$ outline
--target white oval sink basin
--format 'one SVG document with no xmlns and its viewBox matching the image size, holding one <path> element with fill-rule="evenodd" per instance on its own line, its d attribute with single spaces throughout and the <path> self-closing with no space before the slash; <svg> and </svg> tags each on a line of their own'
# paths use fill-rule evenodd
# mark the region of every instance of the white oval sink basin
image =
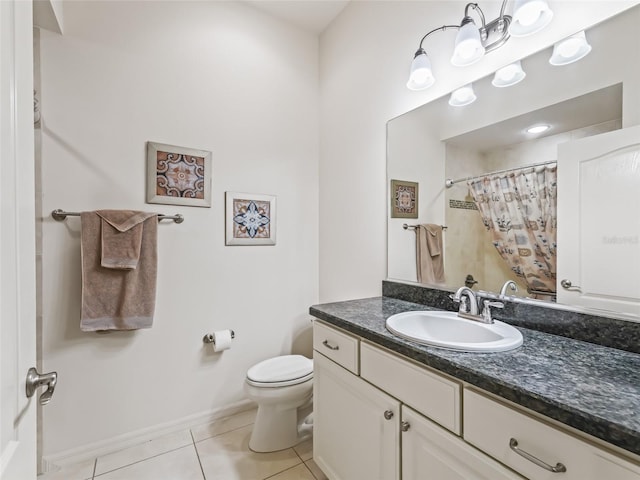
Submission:
<svg viewBox="0 0 640 480">
<path fill-rule="evenodd" d="M 485 324 L 477 321 L 461 318 L 455 312 L 437 311 L 412 311 L 393 315 L 387 319 L 386 326 L 389 331 L 403 338 L 422 344 L 460 351 L 473 352 L 498 352 L 510 350 L 522 345 L 523 339 L 521 332 L 514 327 L 503 322 L 496 321 L 492 324 Z"/>
</svg>

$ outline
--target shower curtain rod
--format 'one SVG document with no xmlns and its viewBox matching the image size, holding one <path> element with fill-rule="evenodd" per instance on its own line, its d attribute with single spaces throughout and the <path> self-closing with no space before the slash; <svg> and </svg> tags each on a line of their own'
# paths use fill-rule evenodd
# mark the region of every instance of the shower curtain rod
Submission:
<svg viewBox="0 0 640 480">
<path fill-rule="evenodd" d="M 446 188 L 451 188 L 454 184 L 467 181 L 481 177 L 494 175 L 508 172 L 518 170 L 538 167 L 557 163 L 557 159 L 552 161 L 547 161 L 521 167 L 515 167 L 507 169 L 501 170 L 496 171 L 485 174 L 478 175 L 454 180 L 448 179 L 445 180 L 445 184 Z"/>
</svg>

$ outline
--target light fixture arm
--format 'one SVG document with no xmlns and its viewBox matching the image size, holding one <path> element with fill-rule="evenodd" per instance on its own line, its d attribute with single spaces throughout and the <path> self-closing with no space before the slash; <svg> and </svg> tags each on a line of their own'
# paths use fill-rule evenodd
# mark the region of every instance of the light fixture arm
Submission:
<svg viewBox="0 0 640 480">
<path fill-rule="evenodd" d="M 468 23 L 473 21 L 469 14 L 469 9 L 472 8 L 478 12 L 482 22 L 482 25 L 479 30 L 481 38 L 484 43 L 487 37 L 486 23 L 484 14 L 480 6 L 476 3 L 468 3 L 465 7 L 465 11 L 464 15 L 465 15 L 461 23 L 461 27 Z"/>
<path fill-rule="evenodd" d="M 439 31 L 444 31 L 448 29 L 455 28 L 453 29 L 458 29 L 461 27 L 458 25 L 444 25 L 442 26 L 434 29 L 425 34 L 420 41 L 419 46 L 419 50 L 423 48 L 423 43 L 426 38 L 432 34 Z"/>
</svg>

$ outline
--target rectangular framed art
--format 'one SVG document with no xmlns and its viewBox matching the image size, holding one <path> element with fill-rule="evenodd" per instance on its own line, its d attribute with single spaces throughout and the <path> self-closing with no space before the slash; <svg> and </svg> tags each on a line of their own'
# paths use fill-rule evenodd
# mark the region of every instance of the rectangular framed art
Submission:
<svg viewBox="0 0 640 480">
<path fill-rule="evenodd" d="M 418 218 L 418 183 L 398 180 L 391 180 L 391 189 L 390 193 L 391 203 L 391 218 Z"/>
<path fill-rule="evenodd" d="M 147 145 L 147 203 L 203 207 L 211 207 L 212 156 L 211 152 L 189 148 L 163 144 L 149 141 Z"/>
<path fill-rule="evenodd" d="M 233 192 L 226 192 L 226 245 L 276 245 L 276 197 L 271 195 L 253 194 Z"/>
</svg>

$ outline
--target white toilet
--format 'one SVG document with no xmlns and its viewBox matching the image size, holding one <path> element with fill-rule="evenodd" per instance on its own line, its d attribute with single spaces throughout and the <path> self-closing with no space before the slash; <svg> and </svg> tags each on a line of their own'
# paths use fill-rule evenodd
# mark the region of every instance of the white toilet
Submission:
<svg viewBox="0 0 640 480">
<path fill-rule="evenodd" d="M 249 445 L 250 449 L 256 452 L 270 452 L 290 448 L 311 435 L 312 429 L 311 413 L 312 409 L 313 377 L 313 361 L 301 355 L 286 355 L 267 359 L 248 369 L 245 384 L 245 391 L 248 397 L 259 405 Z"/>
</svg>

